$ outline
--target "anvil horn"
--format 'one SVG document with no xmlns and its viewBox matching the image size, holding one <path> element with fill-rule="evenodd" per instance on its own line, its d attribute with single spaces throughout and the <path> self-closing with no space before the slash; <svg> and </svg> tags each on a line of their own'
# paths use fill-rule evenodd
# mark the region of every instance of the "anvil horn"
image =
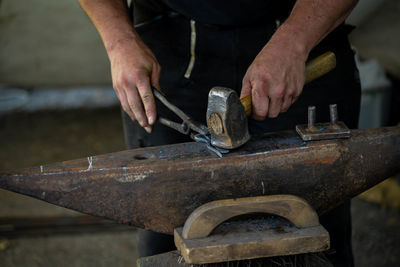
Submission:
<svg viewBox="0 0 400 267">
<path fill-rule="evenodd" d="M 255 137 L 242 147 L 220 158 L 210 153 L 203 144 L 191 143 L 136 149 L 47 165 L 6 174 L 0 174 L 0 187 L 9 190 L 44 200 L 53 204 L 97 216 L 108 218 L 118 222 L 152 230 L 172 234 L 174 228 L 183 224 L 190 213 L 200 205 L 214 200 L 275 194 L 293 194 L 306 199 L 320 215 L 400 171 L 400 126 L 383 128 L 351 131 L 351 138 L 320 141 L 303 142 L 294 131 L 277 132 Z"/>
</svg>

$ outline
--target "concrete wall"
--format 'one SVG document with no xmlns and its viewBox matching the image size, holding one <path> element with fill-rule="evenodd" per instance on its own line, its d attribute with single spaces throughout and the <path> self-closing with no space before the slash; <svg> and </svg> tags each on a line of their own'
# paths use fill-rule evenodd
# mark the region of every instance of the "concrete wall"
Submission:
<svg viewBox="0 0 400 267">
<path fill-rule="evenodd" d="M 0 84 L 8 86 L 25 86 L 29 87 L 52 86 L 110 85 L 111 81 L 108 60 L 104 48 L 96 31 L 85 14 L 81 9 L 76 0 L 0 0 Z"/>
<path fill-rule="evenodd" d="M 356 29 L 350 36 L 350 40 L 352 44 L 357 50 L 360 56 L 365 59 L 377 59 L 387 72 L 400 79 L 400 0 L 385 0 L 382 5 L 377 9 L 360 25 Z"/>
</svg>

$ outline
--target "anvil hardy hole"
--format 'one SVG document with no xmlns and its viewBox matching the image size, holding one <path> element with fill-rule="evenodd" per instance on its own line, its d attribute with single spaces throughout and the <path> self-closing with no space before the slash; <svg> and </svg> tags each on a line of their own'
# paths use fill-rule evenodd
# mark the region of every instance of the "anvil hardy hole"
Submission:
<svg viewBox="0 0 400 267">
<path fill-rule="evenodd" d="M 139 155 L 134 155 L 133 158 L 137 160 L 145 160 L 150 158 L 150 155 L 146 154 L 137 154 Z"/>
</svg>

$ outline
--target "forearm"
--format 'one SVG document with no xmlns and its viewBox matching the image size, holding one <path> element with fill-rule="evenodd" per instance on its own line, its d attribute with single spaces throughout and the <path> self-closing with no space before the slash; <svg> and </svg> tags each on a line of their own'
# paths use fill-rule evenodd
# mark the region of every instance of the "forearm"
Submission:
<svg viewBox="0 0 400 267">
<path fill-rule="evenodd" d="M 271 39 L 271 44 L 278 43 L 281 45 L 285 42 L 293 49 L 297 52 L 307 57 L 309 52 L 327 35 L 334 29 L 344 21 L 359 0 L 297 0 L 289 17 L 276 32 Z"/>
<path fill-rule="evenodd" d="M 129 17 L 126 0 L 78 0 L 81 6 L 87 14 L 100 34 L 107 52 L 109 54 L 121 43 L 128 41 L 127 43 L 134 43 L 131 41 L 141 41 L 135 30 Z"/>
<path fill-rule="evenodd" d="M 126 0 L 78 0 L 98 31 L 102 39 L 111 63 L 111 71 L 114 88 L 124 110 L 133 120 L 137 120 L 146 131 L 151 132 L 152 126 L 156 119 L 156 107 L 151 87 L 160 88 L 159 84 L 159 80 L 161 68 L 156 58 L 149 48 L 144 44 L 135 30 L 129 17 Z"/>
<path fill-rule="evenodd" d="M 268 42 L 259 53 L 248 69 L 243 79 L 241 97 L 251 94 L 252 96 L 253 117 L 261 121 L 267 117 L 274 118 L 281 112 L 286 112 L 293 103 L 297 100 L 301 93 L 304 85 L 305 77 L 305 63 L 311 50 L 327 35 L 335 28 L 343 22 L 357 2 L 357 0 L 297 0 L 289 17 L 277 30 Z"/>
</svg>

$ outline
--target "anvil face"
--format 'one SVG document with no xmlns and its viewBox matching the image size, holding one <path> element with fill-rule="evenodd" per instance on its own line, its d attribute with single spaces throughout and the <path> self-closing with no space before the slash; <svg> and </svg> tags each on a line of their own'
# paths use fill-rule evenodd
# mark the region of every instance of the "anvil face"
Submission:
<svg viewBox="0 0 400 267">
<path fill-rule="evenodd" d="M 200 205 L 215 200 L 275 194 L 292 194 L 304 198 L 319 214 L 323 213 L 400 171 L 400 126 L 384 128 L 352 131 L 350 139 L 345 139 L 303 142 L 294 131 L 279 132 L 253 137 L 248 143 L 221 158 L 217 157 L 202 144 L 196 143 L 188 143 L 130 150 L 41 166 L 12 173 L 0 174 L 0 187 L 9 190 L 41 199 L 50 203 L 89 214 L 114 220 L 118 222 L 152 230 L 172 234 L 174 228 L 183 225 L 188 215 Z"/>
</svg>

